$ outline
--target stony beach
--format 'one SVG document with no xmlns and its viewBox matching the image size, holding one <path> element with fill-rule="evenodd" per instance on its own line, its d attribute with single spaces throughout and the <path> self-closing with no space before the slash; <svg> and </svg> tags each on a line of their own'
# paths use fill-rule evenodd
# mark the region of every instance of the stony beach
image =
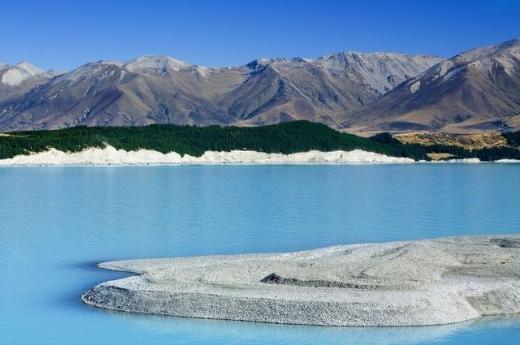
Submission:
<svg viewBox="0 0 520 345">
<path fill-rule="evenodd" d="M 118 261 L 99 264 L 100 268 L 135 273 L 130 277 L 101 283 L 82 296 L 83 302 L 98 307 L 123 311 L 188 317 L 308 325 L 348 326 L 408 326 L 448 324 L 477 318 L 482 316 L 520 313 L 520 235 L 489 235 L 369 244 L 343 245 L 300 252 Z"/>
</svg>

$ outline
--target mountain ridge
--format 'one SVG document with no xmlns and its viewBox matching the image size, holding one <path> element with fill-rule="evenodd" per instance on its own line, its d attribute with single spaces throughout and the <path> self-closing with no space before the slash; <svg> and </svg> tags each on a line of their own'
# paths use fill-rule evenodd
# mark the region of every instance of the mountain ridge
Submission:
<svg viewBox="0 0 520 345">
<path fill-rule="evenodd" d="M 296 120 L 307 120 L 321 122 L 337 128 L 339 115 L 346 110 L 355 109 L 381 96 L 389 88 L 441 60 L 437 57 L 413 56 L 395 53 L 351 53 L 342 52 L 312 59 L 302 58 L 284 58 L 256 59 L 242 66 L 218 68 L 195 65 L 165 56 L 142 56 L 129 61 L 98 61 L 85 64 L 73 70 L 54 77 L 21 94 L 24 97 L 10 97 L 0 102 L 0 130 L 10 130 L 57 128 L 81 125 L 144 125 L 154 123 L 197 124 L 201 125 L 216 124 L 226 125 L 231 124 L 255 125 L 268 124 Z M 365 61 L 363 70 L 359 70 L 360 61 Z"/>
<path fill-rule="evenodd" d="M 500 44 L 474 49 L 464 52 L 433 66 L 417 76 L 408 80 L 368 106 L 347 114 L 341 126 L 347 130 L 372 132 L 387 131 L 395 132 L 404 131 L 434 131 L 459 133 L 485 131 L 506 131 L 520 129 L 520 39 L 513 39 Z"/>
<path fill-rule="evenodd" d="M 445 60 L 434 56 L 379 52 L 365 53 L 344 51 L 313 58 L 259 58 L 240 66 L 224 67 L 209 67 L 188 63 L 169 56 L 144 55 L 129 61 L 103 60 L 87 63 L 63 74 L 41 70 L 29 64 L 0 65 L 0 125 L 0 130 L 6 131 L 63 128 L 81 125 L 94 126 L 136 126 L 160 123 L 199 125 L 229 125 L 256 126 L 298 120 L 318 122 L 353 133 L 402 132 L 436 132 L 465 133 L 495 131 L 512 131 L 520 129 L 520 39 L 514 39 L 499 44 L 468 50 Z"/>
</svg>

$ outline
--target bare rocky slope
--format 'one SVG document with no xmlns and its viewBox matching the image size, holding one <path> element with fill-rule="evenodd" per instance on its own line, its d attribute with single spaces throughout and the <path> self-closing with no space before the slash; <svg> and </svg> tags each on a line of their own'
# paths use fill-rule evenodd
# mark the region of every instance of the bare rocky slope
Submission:
<svg viewBox="0 0 520 345">
<path fill-rule="evenodd" d="M 520 40 L 516 39 L 498 45 L 471 50 L 435 65 L 421 74 L 406 81 L 379 99 L 364 107 L 346 115 L 341 126 L 350 131 L 378 132 L 383 131 L 399 132 L 408 131 L 421 131 L 461 133 L 491 131 L 507 131 L 520 129 Z"/>
<path fill-rule="evenodd" d="M 32 79 L 31 83 L 12 85 L 0 88 L 0 130 L 45 129 L 82 125 L 95 126 L 114 125 L 118 126 L 143 125 L 155 123 L 192 124 L 202 125 L 217 124 L 261 125 L 300 119 L 310 120 L 337 127 L 342 114 L 368 104 L 407 79 L 420 73 L 440 61 L 439 57 L 423 56 L 413 56 L 390 53 L 347 53 L 343 52 L 314 59 L 260 59 L 243 66 L 224 68 L 211 68 L 194 65 L 165 56 L 144 56 L 130 62 L 102 61 L 87 64 L 51 79 Z"/>
</svg>

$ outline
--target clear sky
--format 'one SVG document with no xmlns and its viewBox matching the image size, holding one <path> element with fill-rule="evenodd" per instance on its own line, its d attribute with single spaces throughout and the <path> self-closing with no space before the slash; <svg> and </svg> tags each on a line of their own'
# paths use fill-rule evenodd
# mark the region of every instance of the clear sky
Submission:
<svg viewBox="0 0 520 345">
<path fill-rule="evenodd" d="M 0 5 L 0 25 L 1 39 L 0 62 L 9 63 L 28 61 L 46 68 L 68 70 L 89 61 L 104 59 L 126 60 L 145 54 L 169 55 L 191 63 L 212 66 L 240 65 L 259 57 L 313 57 L 339 51 L 393 51 L 407 53 L 449 56 L 474 47 L 496 43 L 520 36 L 520 0 L 370 0 L 346 1 L 236 0 L 191 0 L 187 1 L 147 0 L 32 0 L 1 0 Z"/>
</svg>

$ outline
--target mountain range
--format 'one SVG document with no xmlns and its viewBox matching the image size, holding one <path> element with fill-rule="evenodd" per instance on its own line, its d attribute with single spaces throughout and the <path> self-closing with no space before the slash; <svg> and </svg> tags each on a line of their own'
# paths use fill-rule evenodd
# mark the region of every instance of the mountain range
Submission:
<svg viewBox="0 0 520 345">
<path fill-rule="evenodd" d="M 475 49 L 448 59 L 433 56 L 390 53 L 370 53 L 342 52 L 312 59 L 302 58 L 286 58 L 258 59 L 242 66 L 217 68 L 194 65 L 166 56 L 143 56 L 131 61 L 101 61 L 89 63 L 67 72 L 44 71 L 28 63 L 13 65 L 0 65 L 0 130 L 7 131 L 58 128 L 82 125 L 93 126 L 131 126 L 161 123 L 207 125 L 261 125 L 297 120 L 309 120 L 351 132 L 371 132 L 442 131 L 448 132 L 505 131 L 520 127 L 520 40 L 513 40 L 495 46 Z"/>
<path fill-rule="evenodd" d="M 497 45 L 471 50 L 455 56 L 440 63 L 401 84 L 377 100 L 368 105 L 348 114 L 342 125 L 352 131 L 389 131 L 394 132 L 411 131 L 449 132 L 454 133 L 519 130 L 520 126 L 520 40 L 516 39 Z"/>
</svg>

